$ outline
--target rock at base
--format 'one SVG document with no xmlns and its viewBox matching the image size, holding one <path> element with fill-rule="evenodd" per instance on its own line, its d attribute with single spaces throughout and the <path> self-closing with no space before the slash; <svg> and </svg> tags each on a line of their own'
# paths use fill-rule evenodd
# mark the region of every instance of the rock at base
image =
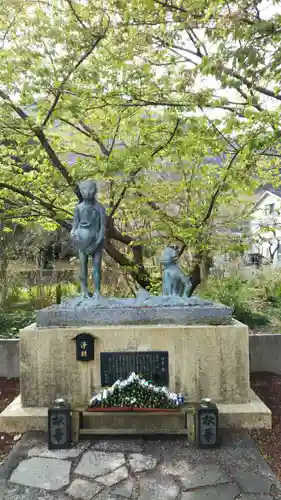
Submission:
<svg viewBox="0 0 281 500">
<path fill-rule="evenodd" d="M 86 451 L 83 455 L 78 465 L 75 470 L 75 473 L 84 476 L 91 478 L 96 478 L 110 473 L 122 466 L 125 465 L 125 459 L 123 453 L 107 453 L 100 451 Z"/>
<path fill-rule="evenodd" d="M 69 484 L 70 478 L 71 462 L 66 460 L 43 458 L 30 458 L 30 459 L 22 461 L 13 472 L 10 478 L 10 482 L 32 487 L 49 490 L 56 491 Z"/>
</svg>

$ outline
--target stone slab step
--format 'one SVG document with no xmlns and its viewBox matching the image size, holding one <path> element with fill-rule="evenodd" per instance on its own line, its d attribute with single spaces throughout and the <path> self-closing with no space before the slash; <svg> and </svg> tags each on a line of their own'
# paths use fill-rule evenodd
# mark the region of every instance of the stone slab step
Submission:
<svg viewBox="0 0 281 500">
<path fill-rule="evenodd" d="M 233 427 L 249 429 L 260 428 L 271 428 L 272 424 L 272 417 L 271 412 L 252 390 L 250 393 L 250 402 L 241 404 L 218 404 L 220 416 L 220 425 L 223 427 Z M 0 426 L 1 432 L 13 433 L 11 432 L 21 433 L 29 431 L 43 431 L 47 432 L 48 424 L 48 407 L 22 407 L 20 395 L 0 414 Z M 133 413 L 134 417 L 138 417 L 138 421 L 140 422 L 139 429 L 149 428 L 143 424 L 145 420 L 144 416 L 155 419 L 156 415 L 151 415 L 140 413 Z M 178 427 L 166 425 L 166 429 L 184 429 L 183 418 L 180 414 Z M 99 433 L 101 433 L 101 429 L 105 427 L 100 421 Z M 162 421 L 164 416 L 159 416 Z M 114 427 L 113 423 L 109 428 Z"/>
</svg>

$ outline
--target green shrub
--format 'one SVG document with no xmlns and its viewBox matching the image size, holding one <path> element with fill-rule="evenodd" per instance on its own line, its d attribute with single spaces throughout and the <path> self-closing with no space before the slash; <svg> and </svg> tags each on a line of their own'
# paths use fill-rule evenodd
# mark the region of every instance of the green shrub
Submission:
<svg viewBox="0 0 281 500">
<path fill-rule="evenodd" d="M 258 327 L 269 325 L 270 321 L 267 315 L 259 312 L 253 311 L 246 305 L 247 306 L 242 306 L 238 304 L 235 305 L 233 314 L 234 318 L 243 323 L 247 325 L 250 329 L 254 329 Z"/>
<path fill-rule="evenodd" d="M 14 287 L 10 289 L 7 299 L 4 306 L 0 311 L 0 337 L 9 338 L 17 337 L 20 329 L 35 321 L 35 310 L 42 308 L 58 302 L 70 295 L 74 295 L 76 292 L 75 285 L 68 283 L 61 283 L 61 285 L 40 285 L 27 288 Z"/>
<path fill-rule="evenodd" d="M 156 273 L 152 274 L 150 281 L 150 285 L 147 291 L 152 294 L 155 295 L 161 295 L 162 291 L 162 279 L 159 271 L 158 273 Z"/>
<path fill-rule="evenodd" d="M 264 284 L 264 299 L 268 302 L 274 304 L 281 304 L 281 277 L 279 274 Z"/>
<path fill-rule="evenodd" d="M 57 303 L 65 298 L 70 295 L 75 295 L 77 292 L 75 284 L 63 282 L 59 284 L 51 284 L 37 285 L 29 288 L 25 288 L 17 289 L 17 293 L 13 292 L 8 295 L 5 305 L 7 310 L 21 302 L 21 307 L 26 303 L 29 309 L 39 309 Z"/>
<path fill-rule="evenodd" d="M 238 275 L 236 275 L 221 279 L 210 278 L 204 286 L 200 290 L 200 295 L 210 299 L 227 305 L 233 308 L 233 317 L 238 320 L 248 325 L 252 329 L 262 326 L 268 325 L 270 322 L 268 311 L 264 311 L 264 305 L 260 299 L 262 293 L 255 280 L 247 280 Z"/>
<path fill-rule="evenodd" d="M 20 330 L 29 324 L 35 322 L 35 311 L 29 310 L 15 310 L 13 311 L 9 310 L 5 310 L 1 309 L 0 312 L 0 337 L 9 338 L 17 337 Z"/>
</svg>

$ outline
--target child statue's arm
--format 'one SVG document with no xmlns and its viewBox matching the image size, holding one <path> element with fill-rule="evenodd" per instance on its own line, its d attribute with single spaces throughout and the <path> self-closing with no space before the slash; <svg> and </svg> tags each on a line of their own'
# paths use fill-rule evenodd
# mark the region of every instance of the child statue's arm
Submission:
<svg viewBox="0 0 281 500">
<path fill-rule="evenodd" d="M 73 237 L 76 230 L 79 224 L 79 219 L 80 221 L 79 214 L 79 209 L 77 205 L 75 208 L 73 221 L 72 223 L 72 227 L 71 231 L 70 236 Z"/>
<path fill-rule="evenodd" d="M 106 213 L 105 208 L 101 205 L 99 206 L 100 222 L 100 230 L 97 239 L 96 243 L 96 247 L 98 247 L 103 240 L 104 240 L 106 228 Z"/>
<path fill-rule="evenodd" d="M 89 247 L 87 251 L 91 254 L 93 254 L 103 241 L 105 236 L 106 224 L 106 213 L 104 208 L 102 205 L 98 205 L 98 210 L 100 218 L 100 229 L 97 237 Z"/>
</svg>

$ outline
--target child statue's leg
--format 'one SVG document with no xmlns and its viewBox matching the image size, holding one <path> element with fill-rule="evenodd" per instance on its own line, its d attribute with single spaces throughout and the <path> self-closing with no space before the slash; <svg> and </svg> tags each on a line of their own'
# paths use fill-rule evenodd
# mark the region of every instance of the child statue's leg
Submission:
<svg viewBox="0 0 281 500">
<path fill-rule="evenodd" d="M 79 253 L 80 269 L 80 279 L 83 293 L 85 298 L 87 297 L 87 298 L 91 297 L 91 295 L 88 289 L 87 283 L 88 279 L 88 255 L 83 252 L 80 249 Z"/>
<path fill-rule="evenodd" d="M 183 294 L 181 294 L 185 297 L 189 297 L 191 288 L 192 288 L 192 284 L 190 279 L 187 276 L 184 283 L 184 285 Z"/>
<path fill-rule="evenodd" d="M 162 295 L 165 296 L 169 296 L 171 293 L 170 281 L 169 274 L 168 270 L 164 269 L 163 271 L 162 278 Z"/>
<path fill-rule="evenodd" d="M 94 284 L 95 291 L 94 295 L 94 299 L 100 296 L 101 284 L 101 269 L 102 251 L 102 247 L 97 249 L 96 250 L 92 257 L 93 267 L 92 272 L 92 276 Z"/>
</svg>

